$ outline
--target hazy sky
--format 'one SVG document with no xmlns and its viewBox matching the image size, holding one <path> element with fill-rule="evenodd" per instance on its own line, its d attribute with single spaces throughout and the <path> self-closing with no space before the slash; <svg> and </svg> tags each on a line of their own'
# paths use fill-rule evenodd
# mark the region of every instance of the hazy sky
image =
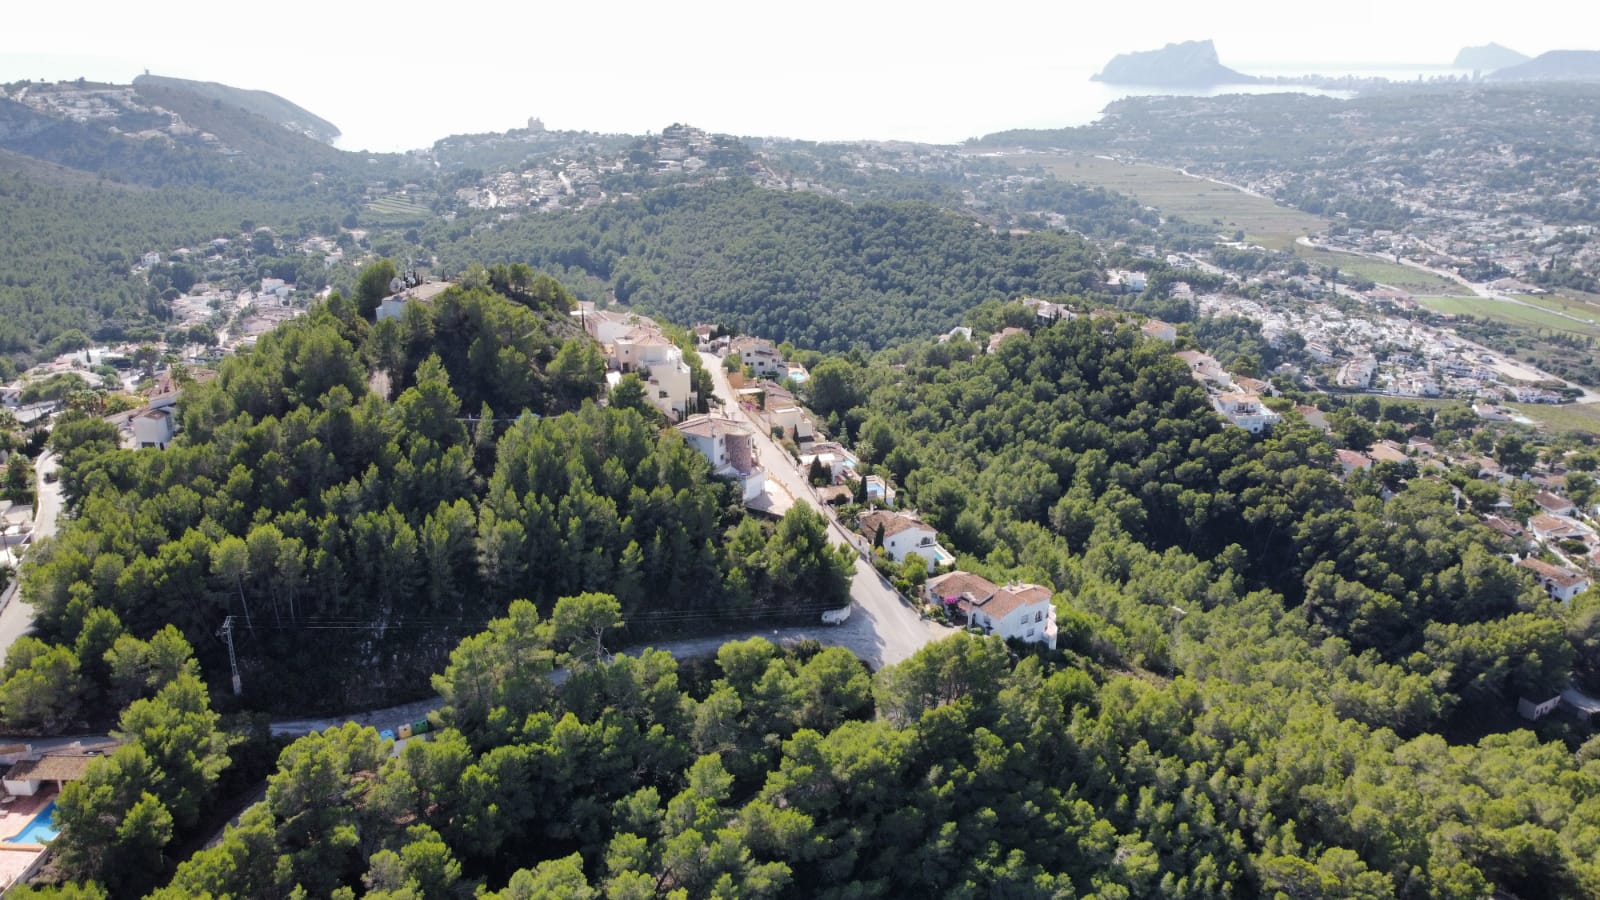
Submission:
<svg viewBox="0 0 1600 900">
<path fill-rule="evenodd" d="M 365 9 L 335 0 L 287 0 L 244 7 L 186 0 L 149 4 L 85 0 L 65 6 L 19 1 L 0 12 L 0 80 L 86 78 L 126 82 L 142 70 L 275 92 L 340 125 L 351 148 L 403 149 L 460 131 L 505 130 L 539 114 L 550 127 L 641 132 L 684 120 L 715 130 L 821 138 L 918 136 L 930 119 L 949 118 L 950 140 L 989 128 L 1050 123 L 1011 121 L 1026 102 L 1041 110 L 1082 89 L 1081 80 L 1117 52 L 1156 48 L 1169 41 L 1213 38 L 1224 63 L 1249 71 L 1252 64 L 1447 64 L 1463 45 L 1496 41 L 1531 55 L 1553 49 L 1600 49 L 1600 4 L 1589 0 L 1349 0 L 1342 2 L 1143 0 L 1112 4 L 1051 0 L 993 0 L 967 4 L 866 0 L 765 4 L 724 0 L 494 3 L 474 0 Z"/>
</svg>

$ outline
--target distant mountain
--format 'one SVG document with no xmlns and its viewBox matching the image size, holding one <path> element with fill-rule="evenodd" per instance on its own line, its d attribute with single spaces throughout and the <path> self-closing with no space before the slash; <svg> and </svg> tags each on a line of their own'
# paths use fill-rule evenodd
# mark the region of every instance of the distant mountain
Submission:
<svg viewBox="0 0 1600 900">
<path fill-rule="evenodd" d="M 1600 51 L 1582 50 L 1558 50 L 1544 53 L 1530 61 L 1494 72 L 1488 78 L 1495 81 L 1600 81 Z"/>
<path fill-rule="evenodd" d="M 1120 54 L 1112 59 L 1103 70 L 1090 79 L 1112 84 L 1165 87 L 1207 87 L 1226 84 L 1244 84 L 1257 82 L 1256 78 L 1233 70 L 1221 64 L 1212 40 L 1204 40 L 1170 44 L 1161 49 Z"/>
<path fill-rule="evenodd" d="M 1453 67 L 1484 72 L 1490 72 L 1515 66 L 1530 61 L 1531 57 L 1493 42 L 1486 45 L 1463 48 L 1457 55 L 1453 63 Z"/>
<path fill-rule="evenodd" d="M 170 88 L 184 90 L 210 100 L 217 100 L 234 106 L 324 143 L 331 144 L 342 133 L 335 125 L 283 98 L 266 91 L 237 88 L 218 83 L 197 81 L 146 74 L 135 78 L 133 83 L 136 88 Z"/>
</svg>

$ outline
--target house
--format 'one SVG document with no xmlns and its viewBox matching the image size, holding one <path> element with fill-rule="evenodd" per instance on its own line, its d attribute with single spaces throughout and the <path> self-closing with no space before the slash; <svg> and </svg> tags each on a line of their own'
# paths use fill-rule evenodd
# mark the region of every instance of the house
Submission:
<svg viewBox="0 0 1600 900">
<path fill-rule="evenodd" d="M 176 426 L 171 409 L 152 406 L 133 415 L 130 423 L 139 447 L 148 448 L 166 449 L 175 435 Z"/>
<path fill-rule="evenodd" d="M 977 575 L 961 571 L 956 571 L 927 580 L 924 594 L 929 602 L 965 617 L 968 623 L 1003 637 L 1043 643 L 1054 650 L 1057 636 L 1055 612 L 1049 589 L 1033 584 L 1010 584 L 1000 587 Z"/>
<path fill-rule="evenodd" d="M 43 789 L 46 782 L 54 782 L 57 792 L 68 781 L 82 781 L 90 764 L 100 757 L 81 754 L 47 754 L 36 758 L 21 760 L 12 765 L 3 776 L 3 786 L 8 793 L 15 796 L 33 796 Z"/>
<path fill-rule="evenodd" d="M 670 419 L 682 421 L 698 404 L 693 388 L 692 373 L 684 359 L 682 351 L 657 328 L 652 320 L 641 324 L 602 347 L 609 364 L 622 373 L 637 373 L 646 383 L 646 399 Z"/>
<path fill-rule="evenodd" d="M 1486 515 L 1483 520 L 1487 527 L 1515 545 L 1526 546 L 1533 546 L 1525 530 L 1514 522 L 1497 515 Z"/>
<path fill-rule="evenodd" d="M 1528 521 L 1529 528 L 1538 539 L 1543 541 L 1573 539 L 1581 539 L 1587 536 L 1587 531 L 1574 520 L 1545 514 L 1537 514 Z"/>
<path fill-rule="evenodd" d="M 771 342 L 763 339 L 747 336 L 743 336 L 730 341 L 729 354 L 737 358 L 741 364 L 749 368 L 759 377 L 780 376 L 786 372 L 786 366 L 781 356 Z"/>
<path fill-rule="evenodd" d="M 955 340 L 971 341 L 973 333 L 972 328 L 965 326 L 957 326 L 938 338 L 938 343 L 945 343 Z"/>
<path fill-rule="evenodd" d="M 396 291 L 382 300 L 375 314 L 375 321 L 381 321 L 385 319 L 400 319 L 406 305 L 413 302 L 429 302 L 452 286 L 452 282 L 427 282 Z"/>
<path fill-rule="evenodd" d="M 765 473 L 760 467 L 753 436 L 746 427 L 730 419 L 708 415 L 696 415 L 677 425 L 677 429 L 693 447 L 710 461 L 713 474 L 737 480 L 742 488 L 742 500 L 747 503 L 760 497 L 765 489 Z"/>
<path fill-rule="evenodd" d="M 1176 336 L 1175 325 L 1156 319 L 1150 319 L 1141 326 L 1141 330 L 1147 337 L 1169 343 L 1175 342 Z"/>
<path fill-rule="evenodd" d="M 1342 470 L 1341 478 L 1348 478 L 1354 471 L 1369 469 L 1373 462 L 1367 455 L 1360 452 L 1346 449 L 1337 449 L 1335 453 L 1335 458 Z"/>
<path fill-rule="evenodd" d="M 1278 413 L 1263 406 L 1258 395 L 1241 393 L 1224 393 L 1213 398 L 1213 407 L 1233 424 L 1256 434 L 1260 433 L 1281 421 L 1281 417 Z"/>
<path fill-rule="evenodd" d="M 815 439 L 815 428 L 810 416 L 799 406 L 791 404 L 775 407 L 769 404 L 760 414 L 770 430 L 779 430 L 786 438 L 793 438 L 797 445 L 802 445 Z"/>
<path fill-rule="evenodd" d="M 1077 317 L 1066 305 L 1043 300 L 1036 298 L 1028 297 L 1021 301 L 1024 306 L 1034 311 L 1037 320 L 1042 323 L 1048 323 L 1063 319 L 1069 320 Z"/>
<path fill-rule="evenodd" d="M 910 514 L 878 510 L 862 514 L 858 520 L 858 531 L 870 545 L 875 545 L 881 529 L 883 550 L 889 559 L 895 562 L 903 562 L 909 554 L 915 553 L 923 559 L 930 573 L 939 565 L 947 564 L 954 561 L 954 556 L 938 544 L 936 531 Z"/>
<path fill-rule="evenodd" d="M 813 444 L 809 452 L 802 454 L 798 461 L 803 473 L 809 470 L 814 461 L 818 461 L 829 474 L 829 483 L 837 483 L 847 477 L 847 473 L 853 475 L 858 465 L 858 459 L 853 453 L 835 442 L 819 442 Z"/>
<path fill-rule="evenodd" d="M 1385 440 L 1378 442 L 1371 447 L 1368 454 L 1374 462 L 1404 463 L 1410 457 L 1393 441 Z"/>
<path fill-rule="evenodd" d="M 1017 336 L 1025 333 L 1023 329 L 1015 327 L 1007 327 L 992 335 L 988 341 L 987 350 L 988 353 L 994 353 L 1007 341 Z"/>
<path fill-rule="evenodd" d="M 1534 502 L 1547 514 L 1553 516 L 1572 516 L 1576 511 L 1576 505 L 1569 500 L 1546 491 L 1539 491 L 1534 498 Z"/>
<path fill-rule="evenodd" d="M 1209 355 L 1199 351 L 1187 350 L 1174 354 L 1188 366 L 1192 377 L 1203 383 L 1209 382 L 1223 387 L 1232 386 L 1231 378 L 1223 369 L 1218 361 Z"/>
<path fill-rule="evenodd" d="M 1268 396 L 1278 396 L 1279 392 L 1271 383 L 1260 379 L 1235 375 L 1230 375 L 1231 381 L 1240 392 Z"/>
<path fill-rule="evenodd" d="M 1562 567 L 1555 566 L 1531 557 L 1527 557 L 1519 561 L 1519 565 L 1533 573 L 1536 581 L 1545 589 L 1552 599 L 1565 603 L 1570 601 L 1589 587 L 1589 579 L 1581 573 Z"/>
<path fill-rule="evenodd" d="M 1294 408 L 1310 426 L 1326 432 L 1331 430 L 1324 412 L 1313 406 L 1299 404 Z"/>
</svg>

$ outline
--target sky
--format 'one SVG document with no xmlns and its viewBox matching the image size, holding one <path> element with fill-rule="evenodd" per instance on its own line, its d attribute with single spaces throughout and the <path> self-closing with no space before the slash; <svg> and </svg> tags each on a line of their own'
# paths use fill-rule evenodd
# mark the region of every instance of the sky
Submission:
<svg viewBox="0 0 1600 900">
<path fill-rule="evenodd" d="M 447 134 L 519 128 L 536 115 L 552 128 L 644 133 L 682 120 L 714 131 L 833 140 L 864 138 L 954 140 L 1002 128 L 1076 124 L 1113 97 L 1084 80 L 1116 53 L 1155 48 L 1172 41 L 1213 38 L 1223 63 L 1238 69 L 1447 65 L 1461 47 L 1495 41 L 1532 56 L 1553 49 L 1600 49 L 1600 4 L 1589 0 L 1360 0 L 1297 4 L 1276 0 L 1139 0 L 1095 6 L 1071 0 L 991 0 L 957 5 L 939 0 L 815 0 L 791 5 L 718 0 L 503 3 L 467 0 L 421 6 L 405 0 L 385 5 L 278 0 L 245 17 L 238 8 L 193 0 L 131 5 L 123 0 L 79 0 L 68 7 L 19 2 L 0 12 L 0 81 L 85 78 L 125 83 L 143 71 L 271 91 L 331 121 L 345 132 L 339 147 L 387 151 L 424 146 Z"/>
</svg>

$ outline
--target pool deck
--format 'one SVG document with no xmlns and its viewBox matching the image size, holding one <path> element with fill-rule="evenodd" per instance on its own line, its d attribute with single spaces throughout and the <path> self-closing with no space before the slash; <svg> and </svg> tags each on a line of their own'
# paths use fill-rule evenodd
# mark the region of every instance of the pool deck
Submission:
<svg viewBox="0 0 1600 900">
<path fill-rule="evenodd" d="M 58 791 L 52 790 L 42 790 L 34 796 L 16 796 L 10 803 L 0 804 L 0 844 L 17 835 L 25 829 L 37 813 L 58 797 Z M 13 844 L 9 846 L 38 846 Z"/>
<path fill-rule="evenodd" d="M 26 828 L 36 814 L 58 797 L 58 792 L 51 789 L 41 791 L 33 796 L 16 796 L 8 803 L 0 804 L 0 891 L 8 888 L 35 869 L 46 848 L 38 844 L 7 843 L 7 839 L 14 837 Z"/>
</svg>

